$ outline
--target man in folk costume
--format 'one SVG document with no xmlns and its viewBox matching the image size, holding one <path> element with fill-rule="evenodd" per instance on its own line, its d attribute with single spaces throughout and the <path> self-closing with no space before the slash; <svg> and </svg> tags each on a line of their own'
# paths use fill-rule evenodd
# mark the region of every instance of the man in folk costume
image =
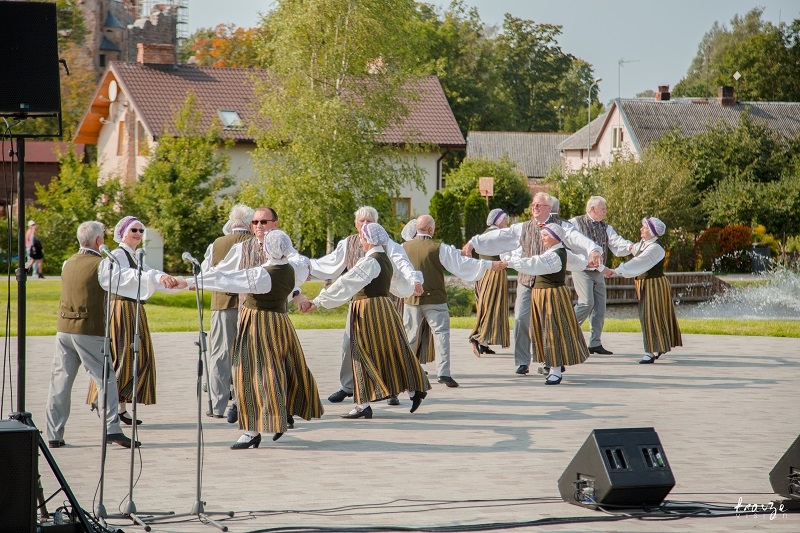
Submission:
<svg viewBox="0 0 800 533">
<path fill-rule="evenodd" d="M 589 256 L 588 266 L 595 267 L 599 262 L 602 252 L 598 245 L 576 230 L 572 224 L 550 213 L 555 199 L 547 193 L 539 192 L 534 197 L 531 204 L 532 220 L 515 224 L 503 229 L 472 237 L 463 247 L 462 254 L 470 256 L 473 250 L 486 255 L 509 253 L 520 247 L 522 248 L 521 259 L 542 254 L 545 250 L 541 237 L 540 228 L 549 222 L 556 223 L 564 229 L 565 235 L 563 240 L 567 253 L 567 270 L 581 270 L 587 266 L 583 261 L 573 265 L 573 258 L 580 256 Z M 517 368 L 515 372 L 522 375 L 529 373 L 531 357 L 531 291 L 535 277 L 521 272 L 518 277 L 517 290 L 514 313 L 514 351 Z M 549 371 L 546 367 L 540 367 L 539 371 L 545 373 Z"/>
<path fill-rule="evenodd" d="M 208 417 L 223 418 L 231 396 L 232 378 L 231 351 L 236 337 L 239 314 L 239 293 L 212 291 L 209 348 L 209 375 L 207 379 L 211 401 L 211 410 L 206 413 Z M 221 261 L 235 244 L 251 239 L 254 235 L 249 231 L 255 213 L 253 209 L 243 204 L 233 205 L 228 219 L 223 228 L 223 235 L 208 246 L 201 267 L 201 271 L 207 271 Z M 236 406 L 233 402 L 229 413 L 235 423 Z"/>
<path fill-rule="evenodd" d="M 565 284 L 567 265 L 567 252 L 563 245 L 566 230 L 558 223 L 548 223 L 541 228 L 541 241 L 545 250 L 542 254 L 525 258 L 509 260 L 508 266 L 522 273 L 535 276 L 531 296 L 532 307 L 531 312 L 533 339 L 538 361 L 550 369 L 545 381 L 545 385 L 559 385 L 562 380 L 562 369 L 568 366 L 582 363 L 590 356 L 582 333 L 576 319 L 572 305 L 571 292 Z"/>
<path fill-rule="evenodd" d="M 355 213 L 355 223 L 356 233 L 344 239 L 340 240 L 333 252 L 319 259 L 311 259 L 311 276 L 316 279 L 323 280 L 332 280 L 352 269 L 359 260 L 365 256 L 365 252 L 362 248 L 360 238 L 360 231 L 366 223 L 378 223 L 378 213 L 375 208 L 368 206 L 362 206 Z M 340 389 L 329 396 L 328 401 L 335 403 L 342 402 L 345 398 L 353 396 L 354 384 L 353 368 L 350 351 L 351 341 L 349 337 L 350 327 L 346 323 L 342 343 L 342 362 L 340 368 Z M 421 292 L 423 279 L 422 274 L 414 269 L 401 245 L 390 239 L 383 248 L 397 271 L 406 277 L 408 281 L 414 285 L 416 291 Z M 390 298 L 398 308 L 398 312 L 402 313 L 402 299 L 397 298 L 390 294 Z M 391 405 L 399 405 L 399 400 L 394 396 L 390 396 L 387 401 Z"/>
<path fill-rule="evenodd" d="M 72 386 L 82 364 L 96 384 L 102 384 L 106 361 L 104 355 L 106 298 L 108 294 L 102 287 L 98 278 L 98 268 L 102 259 L 99 247 L 104 244 L 104 227 L 100 222 L 90 221 L 81 224 L 77 230 L 77 237 L 80 247 L 79 251 L 65 262 L 62 269 L 62 282 L 59 314 L 46 413 L 46 432 L 50 449 L 66 445 L 63 436 L 70 411 Z M 132 444 L 131 439 L 122 433 L 118 411 L 119 401 L 116 376 L 109 366 L 105 387 L 99 386 L 100 407 L 97 415 L 102 416 L 102 398 L 107 398 L 106 423 L 107 430 L 106 441 L 130 448 Z"/>
<path fill-rule="evenodd" d="M 273 432 L 273 441 L 278 440 L 293 424 L 293 414 L 305 419 L 320 418 L 323 412 L 315 379 L 308 368 L 303 351 L 293 325 L 288 316 L 288 302 L 295 288 L 308 278 L 308 263 L 300 261 L 290 264 L 287 255 L 295 253 L 290 238 L 280 230 L 275 229 L 264 235 L 263 249 L 267 259 L 264 265 L 230 272 L 210 271 L 203 274 L 203 284 L 213 290 L 229 292 L 247 290 L 241 313 L 233 351 L 234 385 L 240 412 L 238 418 L 243 434 L 231 449 L 257 448 L 261 441 L 261 431 Z"/>
<path fill-rule="evenodd" d="M 603 347 L 601 340 L 606 308 L 606 279 L 602 272 L 606 267 L 602 264 L 610 251 L 620 258 L 629 255 L 633 246 L 632 242 L 623 238 L 604 220 L 608 212 L 606 200 L 600 196 L 591 196 L 587 202 L 585 215 L 574 217 L 570 221 L 580 233 L 586 236 L 602 248 L 602 257 L 599 267 L 572 271 L 572 281 L 578 300 L 574 310 L 580 326 L 588 317 L 590 321 L 590 336 L 588 344 L 589 353 L 609 355 L 614 353 Z"/>
<path fill-rule="evenodd" d="M 506 270 L 494 271 L 490 270 L 484 273 L 483 277 L 476 282 L 475 289 L 477 300 L 476 325 L 470 336 L 473 352 L 478 358 L 482 354 L 495 354 L 488 345 L 500 345 L 504 348 L 509 347 L 508 302 L 508 280 Z M 500 208 L 492 209 L 487 218 L 487 228 L 484 233 L 508 227 L 509 221 L 508 215 Z M 499 255 L 480 255 L 481 259 L 496 261 L 501 259 Z"/>
<path fill-rule="evenodd" d="M 666 253 L 658 239 L 666 230 L 666 225 L 656 217 L 643 218 L 640 230 L 641 241 L 633 247 L 633 258 L 614 269 L 606 271 L 606 276 L 620 276 L 628 278 L 635 277 L 635 285 L 639 302 L 639 315 L 642 331 L 645 354 L 639 362 L 641 364 L 651 364 L 662 355 L 677 346 L 682 346 L 682 337 L 675 313 L 670 284 L 663 271 L 663 264 Z"/>
<path fill-rule="evenodd" d="M 310 310 L 320 307 L 333 308 L 350 302 L 348 323 L 351 360 L 355 379 L 354 398 L 355 408 L 342 417 L 347 419 L 372 418 L 373 414 L 370 403 L 407 391 L 412 402 L 410 412 L 416 412 L 430 388 L 430 384 L 408 342 L 401 318 L 389 296 L 390 292 L 402 297 L 412 295 L 416 286 L 396 270 L 385 248 L 391 241 L 385 229 L 377 223 L 368 223 L 363 225 L 360 231 L 361 244 L 365 254 L 353 267 L 322 291 L 313 301 Z"/>
<path fill-rule="evenodd" d="M 432 240 L 435 229 L 435 220 L 429 215 L 423 215 L 417 218 L 415 239 L 402 244 L 416 270 L 421 270 L 424 279 L 422 295 L 406 298 L 403 317 L 404 324 L 411 346 L 427 345 L 427 339 L 421 338 L 420 333 L 424 322 L 427 322 L 433 336 L 437 362 L 438 382 L 450 387 L 457 387 L 458 383 L 452 378 L 450 366 L 450 320 L 444 276 L 444 269 L 465 281 L 476 281 L 488 270 L 498 271 L 505 268 L 505 264 L 499 261 L 492 261 L 463 257 L 455 247 Z"/>
</svg>

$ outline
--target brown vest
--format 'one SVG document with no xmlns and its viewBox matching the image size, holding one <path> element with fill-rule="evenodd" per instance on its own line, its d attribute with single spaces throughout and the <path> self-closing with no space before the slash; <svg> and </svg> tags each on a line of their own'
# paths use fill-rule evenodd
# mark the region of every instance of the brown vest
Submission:
<svg viewBox="0 0 800 533">
<path fill-rule="evenodd" d="M 65 262 L 62 272 L 62 283 L 59 316 L 57 326 L 57 332 L 86 335 L 105 336 L 105 293 L 98 280 L 98 269 L 102 256 L 86 252 L 80 252 L 71 257 Z"/>
<path fill-rule="evenodd" d="M 546 288 L 554 288 L 566 285 L 565 284 L 567 260 L 567 253 L 564 248 L 560 248 L 553 251 L 560 257 L 562 263 L 561 270 L 557 272 L 549 274 L 535 276 L 533 287 L 537 289 Z"/>
<path fill-rule="evenodd" d="M 490 261 L 499 261 L 500 259 L 499 255 L 494 256 L 490 255 L 486 255 L 478 254 L 478 258 Z M 486 234 L 491 232 L 500 229 L 494 226 L 490 226 L 482 233 Z"/>
<path fill-rule="evenodd" d="M 271 279 L 272 287 L 269 293 L 261 294 L 252 294 L 248 293 L 245 297 L 244 306 L 250 309 L 266 310 L 284 313 L 288 313 L 288 297 L 292 293 L 295 286 L 295 273 L 293 267 L 289 264 L 273 265 L 264 268 L 269 272 Z"/>
<path fill-rule="evenodd" d="M 381 252 L 370 255 L 379 263 L 381 269 L 379 275 L 354 296 L 353 301 L 358 300 L 383 296 L 386 297 L 390 295 L 390 287 L 393 274 L 393 265 L 386 252 Z"/>
<path fill-rule="evenodd" d="M 637 280 L 640 280 L 653 278 L 664 277 L 664 268 L 663 270 L 664 260 L 660 261 L 650 269 L 636 277 Z M 657 238 L 651 245 L 660 245 L 660 244 Z"/>
<path fill-rule="evenodd" d="M 575 218 L 575 225 L 578 231 L 601 247 L 604 258 L 608 256 L 608 236 L 607 232 L 608 224 L 604 221 L 595 221 L 588 215 L 583 215 Z"/>
<path fill-rule="evenodd" d="M 544 246 L 541 241 L 541 232 L 537 221 L 533 219 L 524 223 L 521 237 L 522 257 L 526 258 L 541 254 L 545 251 Z M 518 283 L 528 287 L 532 287 L 534 283 L 534 276 L 527 274 L 519 273 L 518 278 Z"/>
<path fill-rule="evenodd" d="M 402 245 L 415 269 L 422 272 L 424 279 L 423 287 L 424 291 L 422 296 L 413 296 L 405 299 L 405 303 L 411 305 L 422 305 L 447 303 L 447 295 L 444 278 L 444 269 L 439 258 L 440 243 L 436 242 L 429 238 L 417 236 L 413 240 L 406 242 Z"/>
<path fill-rule="evenodd" d="M 366 255 L 362 247 L 359 235 L 355 234 L 347 237 L 345 261 L 345 268 L 347 271 L 351 270 L 358 261 Z"/>
<path fill-rule="evenodd" d="M 213 244 L 211 262 L 211 266 L 215 266 L 222 261 L 235 244 L 252 238 L 252 234 L 245 232 L 239 232 L 237 231 L 232 234 L 220 237 L 215 240 Z M 236 309 L 239 304 L 238 293 L 216 292 L 212 292 L 211 306 L 211 310 L 221 310 Z"/>
</svg>

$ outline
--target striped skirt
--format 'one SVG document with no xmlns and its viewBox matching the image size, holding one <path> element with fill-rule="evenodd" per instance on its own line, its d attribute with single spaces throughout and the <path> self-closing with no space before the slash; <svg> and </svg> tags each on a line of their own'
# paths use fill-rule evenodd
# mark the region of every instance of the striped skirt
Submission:
<svg viewBox="0 0 800 533">
<path fill-rule="evenodd" d="M 120 402 L 131 402 L 133 395 L 133 376 L 134 360 L 133 345 L 135 333 L 136 303 L 129 300 L 112 300 L 110 331 L 111 337 L 111 353 L 115 374 L 116 372 Z M 148 324 L 146 312 L 146 306 L 142 305 L 140 309 L 140 344 L 138 357 L 137 388 L 137 404 L 151 405 L 156 403 L 156 368 L 154 351 Z M 92 404 L 97 398 L 97 388 L 95 382 L 90 381 L 87 403 Z"/>
<path fill-rule="evenodd" d="M 670 351 L 672 347 L 682 346 L 682 338 L 671 297 L 671 288 L 669 280 L 665 277 L 650 278 L 634 281 L 639 301 L 639 315 L 643 336 L 643 343 L 645 351 L 651 353 L 665 353 Z"/>
<path fill-rule="evenodd" d="M 274 433 L 284 433 L 287 429 L 287 415 L 295 415 L 307 420 L 321 417 L 323 411 L 316 382 L 306 363 L 303 351 L 295 330 L 287 313 L 251 309 L 243 307 L 240 312 L 238 331 L 232 354 L 234 370 L 233 382 L 239 411 L 239 427 L 244 430 Z"/>
<path fill-rule="evenodd" d="M 361 404 L 394 396 L 404 391 L 427 391 L 432 387 L 409 345 L 401 318 L 389 297 L 375 297 L 352 301 L 350 325 L 351 349 L 355 381 L 354 402 Z"/>
<path fill-rule="evenodd" d="M 475 285 L 477 301 L 476 325 L 469 337 L 476 340 L 484 346 L 493 345 L 501 345 L 504 349 L 510 346 L 509 322 L 508 281 L 506 270 L 495 272 L 490 270 L 485 272 L 483 276 Z"/>
<path fill-rule="evenodd" d="M 551 367 L 568 366 L 583 363 L 589 356 L 588 349 L 583 334 L 578 325 L 571 298 L 570 290 L 565 286 L 554 288 L 533 288 L 531 295 L 532 308 L 531 317 L 531 328 L 537 361 Z"/>
<path fill-rule="evenodd" d="M 426 320 L 423 319 L 418 338 L 417 346 L 411 347 L 421 364 L 427 364 L 435 361 L 435 347 L 433 334 Z M 389 298 L 395 306 L 401 319 L 404 311 L 404 299 L 390 293 Z"/>
</svg>

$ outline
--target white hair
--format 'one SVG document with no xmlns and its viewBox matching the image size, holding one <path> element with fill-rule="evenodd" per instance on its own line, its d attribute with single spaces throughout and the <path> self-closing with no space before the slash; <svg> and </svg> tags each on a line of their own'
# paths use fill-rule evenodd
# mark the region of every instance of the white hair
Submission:
<svg viewBox="0 0 800 533">
<path fill-rule="evenodd" d="M 252 222 L 255 212 L 255 210 L 244 204 L 236 204 L 231 209 L 229 217 L 230 227 L 233 228 L 248 228 Z"/>
<path fill-rule="evenodd" d="M 607 205 L 607 202 L 604 197 L 600 196 L 591 196 L 588 200 L 586 206 L 586 213 L 588 214 L 592 208 L 597 208 L 600 204 Z"/>
<path fill-rule="evenodd" d="M 370 206 L 361 206 L 355 213 L 355 219 L 357 220 L 362 218 L 366 218 L 369 222 L 377 223 L 379 216 L 378 211 L 374 208 Z"/>
<path fill-rule="evenodd" d="M 560 207 L 560 201 L 555 197 L 550 196 L 552 197 L 551 209 L 552 213 L 557 214 L 559 213 Z"/>
<path fill-rule="evenodd" d="M 95 242 L 97 238 L 103 236 L 105 229 L 102 223 L 95 221 L 86 221 L 79 225 L 76 233 L 78 242 L 79 242 L 80 246 L 87 248 L 91 247 Z"/>
<path fill-rule="evenodd" d="M 545 192 L 540 191 L 535 194 L 533 198 L 534 202 L 537 197 L 544 199 L 544 202 L 552 208 L 555 198 L 547 193 Z"/>
</svg>

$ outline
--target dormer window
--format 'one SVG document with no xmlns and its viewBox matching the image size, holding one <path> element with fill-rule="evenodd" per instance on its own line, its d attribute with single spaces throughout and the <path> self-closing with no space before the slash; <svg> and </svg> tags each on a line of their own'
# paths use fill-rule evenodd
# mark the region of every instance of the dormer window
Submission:
<svg viewBox="0 0 800 533">
<path fill-rule="evenodd" d="M 231 110 L 219 110 L 218 113 L 219 118 L 225 130 L 229 130 L 240 129 L 244 128 L 244 124 L 238 112 Z"/>
</svg>

